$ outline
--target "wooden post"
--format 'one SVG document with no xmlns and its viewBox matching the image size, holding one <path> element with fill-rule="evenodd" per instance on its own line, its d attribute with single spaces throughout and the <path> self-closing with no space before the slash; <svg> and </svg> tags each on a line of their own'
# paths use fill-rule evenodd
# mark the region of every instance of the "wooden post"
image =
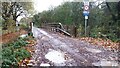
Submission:
<svg viewBox="0 0 120 68">
<path fill-rule="evenodd" d="M 33 36 L 32 31 L 33 23 L 32 22 L 28 23 L 30 24 L 29 27 L 28 34 L 29 36 Z"/>
<path fill-rule="evenodd" d="M 29 28 L 31 32 L 32 30 L 32 22 L 30 22 L 30 28 Z"/>
<path fill-rule="evenodd" d="M 75 25 L 74 30 L 74 34 L 76 38 L 77 36 L 77 27 Z"/>
</svg>

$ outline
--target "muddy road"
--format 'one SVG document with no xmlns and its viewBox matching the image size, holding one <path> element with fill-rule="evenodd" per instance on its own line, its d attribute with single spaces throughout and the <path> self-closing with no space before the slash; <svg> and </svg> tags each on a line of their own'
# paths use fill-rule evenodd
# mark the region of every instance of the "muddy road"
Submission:
<svg viewBox="0 0 120 68">
<path fill-rule="evenodd" d="M 34 36 L 37 41 L 37 45 L 33 46 L 35 47 L 35 51 L 32 55 L 32 56 L 31 60 L 32 59 L 35 66 L 118 66 L 117 59 L 118 61 L 118 58 L 117 51 L 114 51 L 114 52 L 101 46 L 96 46 L 84 41 L 81 41 L 81 40 L 68 37 L 55 33 L 49 32 L 42 29 L 37 28 L 33 27 L 32 31 Z"/>
</svg>

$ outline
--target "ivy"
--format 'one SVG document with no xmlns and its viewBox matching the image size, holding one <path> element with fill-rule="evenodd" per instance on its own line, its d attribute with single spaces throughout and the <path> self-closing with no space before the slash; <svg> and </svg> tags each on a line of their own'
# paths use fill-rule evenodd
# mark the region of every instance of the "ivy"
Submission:
<svg viewBox="0 0 120 68">
<path fill-rule="evenodd" d="M 2 64 L 2 68 L 8 68 L 12 66 L 13 67 L 17 68 L 18 66 L 18 61 L 19 63 L 21 59 L 22 60 L 26 58 L 29 58 L 31 55 L 28 51 L 23 48 L 25 45 L 26 47 L 28 43 L 24 40 L 27 40 L 25 39 L 20 38 L 16 40 L 16 41 L 9 44 L 5 44 L 6 48 L 5 46 L 2 50 L 2 59 L 3 63 Z M 2 46 L 4 46 L 3 44 Z"/>
</svg>

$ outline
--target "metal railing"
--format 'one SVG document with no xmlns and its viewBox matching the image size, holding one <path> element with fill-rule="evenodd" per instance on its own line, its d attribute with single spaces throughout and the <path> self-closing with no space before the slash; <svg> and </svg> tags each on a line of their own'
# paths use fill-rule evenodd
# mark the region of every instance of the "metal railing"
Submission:
<svg viewBox="0 0 120 68">
<path fill-rule="evenodd" d="M 42 27 L 50 31 L 54 32 L 58 32 L 70 37 L 71 37 L 71 34 L 66 31 L 61 23 L 44 23 L 46 24 L 42 25 Z"/>
</svg>

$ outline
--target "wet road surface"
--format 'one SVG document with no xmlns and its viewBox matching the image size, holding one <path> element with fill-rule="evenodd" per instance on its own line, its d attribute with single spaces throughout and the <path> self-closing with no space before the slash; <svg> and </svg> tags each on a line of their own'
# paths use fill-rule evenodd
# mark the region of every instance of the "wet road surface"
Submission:
<svg viewBox="0 0 120 68">
<path fill-rule="evenodd" d="M 32 30 L 33 34 L 33 35 L 37 41 L 37 45 L 35 45 L 35 51 L 32 56 L 32 60 L 34 61 L 34 65 L 37 66 L 118 66 L 117 59 L 118 61 L 117 52 L 114 52 L 107 49 L 101 46 L 96 46 L 84 41 L 81 41 L 81 40 L 68 37 L 55 33 L 49 32 L 42 29 L 36 28 L 34 26 Z"/>
</svg>

